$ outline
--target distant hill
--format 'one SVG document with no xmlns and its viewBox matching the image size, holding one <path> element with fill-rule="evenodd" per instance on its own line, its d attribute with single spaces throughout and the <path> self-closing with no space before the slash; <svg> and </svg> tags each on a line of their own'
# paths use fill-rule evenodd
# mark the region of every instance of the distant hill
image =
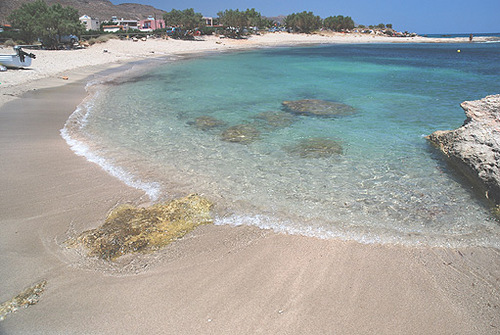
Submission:
<svg viewBox="0 0 500 335">
<path fill-rule="evenodd" d="M 112 4 L 109 0 L 44 0 L 49 5 L 59 3 L 64 6 L 71 6 L 77 9 L 80 15 L 84 15 L 85 14 L 103 20 L 107 20 L 114 16 L 126 19 L 144 19 L 151 15 L 161 18 L 165 11 L 146 5 L 131 3 L 125 3 L 117 5 Z M 1 0 L 0 13 L 0 23 L 7 23 L 7 18 L 13 10 L 18 8 L 25 3 L 32 2 L 32 0 Z"/>
</svg>

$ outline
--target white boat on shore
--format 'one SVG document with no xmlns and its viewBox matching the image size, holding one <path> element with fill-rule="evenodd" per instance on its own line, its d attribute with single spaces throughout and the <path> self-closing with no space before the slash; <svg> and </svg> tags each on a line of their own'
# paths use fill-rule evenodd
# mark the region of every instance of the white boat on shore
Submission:
<svg viewBox="0 0 500 335">
<path fill-rule="evenodd" d="M 22 50 L 22 46 L 14 46 L 15 54 L 11 54 L 7 55 L 3 54 L 0 54 L 0 64 L 8 68 L 23 68 L 31 66 L 32 59 L 34 59 L 37 57 L 32 53 L 28 53 Z"/>
</svg>

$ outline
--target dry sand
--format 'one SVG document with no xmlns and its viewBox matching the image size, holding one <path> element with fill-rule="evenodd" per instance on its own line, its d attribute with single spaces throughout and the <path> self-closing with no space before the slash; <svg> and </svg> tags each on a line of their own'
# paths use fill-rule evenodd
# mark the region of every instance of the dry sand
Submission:
<svg viewBox="0 0 500 335">
<path fill-rule="evenodd" d="M 65 249 L 63 242 L 68 236 L 99 225 L 109 210 L 119 203 L 145 203 L 145 195 L 108 175 L 97 166 L 73 154 L 59 134 L 66 120 L 85 95 L 85 78 L 101 70 L 137 59 L 177 53 L 305 43 L 327 43 L 324 38 L 276 34 L 246 41 L 209 40 L 202 42 L 148 40 L 144 42 L 113 41 L 84 50 L 54 52 L 38 51 L 32 70 L 0 72 L 0 228 L 0 303 L 8 300 L 28 287 L 45 279 L 47 286 L 38 303 L 9 315 L 0 324 L 0 334 L 354 334 L 500 334 L 500 254 L 498 250 L 483 248 L 454 249 L 387 245 L 365 245 L 357 243 L 278 234 L 252 227 L 204 226 L 156 254 L 137 257 L 122 257 L 116 266 L 84 258 L 74 251 Z M 60 79 L 64 74 L 69 80 Z"/>
</svg>

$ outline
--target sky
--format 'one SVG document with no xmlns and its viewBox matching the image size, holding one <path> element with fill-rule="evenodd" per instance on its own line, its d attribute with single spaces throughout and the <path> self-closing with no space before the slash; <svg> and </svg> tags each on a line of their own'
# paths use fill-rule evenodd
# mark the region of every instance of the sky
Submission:
<svg viewBox="0 0 500 335">
<path fill-rule="evenodd" d="M 241 9 L 254 8 L 265 16 L 287 15 L 294 12 L 311 11 L 322 18 L 338 15 L 351 16 L 357 24 L 372 25 L 392 23 L 395 30 L 415 32 L 421 34 L 444 33 L 500 33 L 500 0 L 415 0 L 411 1 L 399 0 L 310 0 L 306 1 L 296 0 L 279 1 L 265 0 L 255 0 L 251 1 L 237 0 L 131 0 L 124 1 L 111 0 L 115 4 L 126 2 L 132 2 L 151 5 L 163 10 L 194 8 L 195 12 L 199 12 L 206 16 L 216 16 L 217 12 L 227 9 Z"/>
</svg>

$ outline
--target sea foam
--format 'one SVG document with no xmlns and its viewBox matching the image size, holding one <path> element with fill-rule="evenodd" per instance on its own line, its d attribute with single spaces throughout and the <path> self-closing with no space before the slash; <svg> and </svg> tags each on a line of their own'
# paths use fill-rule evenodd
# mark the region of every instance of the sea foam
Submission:
<svg viewBox="0 0 500 335">
<path fill-rule="evenodd" d="M 90 162 L 97 164 L 105 171 L 112 176 L 117 178 L 129 186 L 144 191 L 151 201 L 156 201 L 159 197 L 161 193 L 161 188 L 158 182 L 145 182 L 139 179 L 121 167 L 114 165 L 112 161 L 101 156 L 91 149 L 90 146 L 83 141 L 76 138 L 77 134 L 81 136 L 84 129 L 88 122 L 89 116 L 94 106 L 95 99 L 99 96 L 99 92 L 95 89 L 96 85 L 102 84 L 102 81 L 95 81 L 87 83 L 86 88 L 88 95 L 70 116 L 65 125 L 60 131 L 61 136 L 68 144 L 75 154 L 84 157 Z"/>
</svg>

